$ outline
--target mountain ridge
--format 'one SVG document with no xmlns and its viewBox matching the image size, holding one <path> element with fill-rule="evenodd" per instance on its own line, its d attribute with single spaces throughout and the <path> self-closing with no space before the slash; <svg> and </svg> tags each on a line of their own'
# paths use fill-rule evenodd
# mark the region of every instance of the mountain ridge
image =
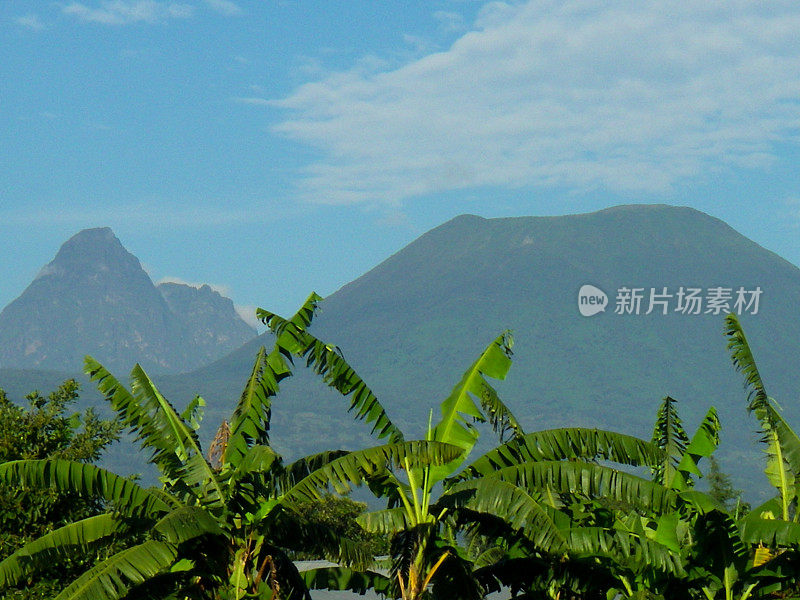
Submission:
<svg viewBox="0 0 800 600">
<path fill-rule="evenodd" d="M 0 368 L 41 368 L 72 371 L 80 368 L 84 354 L 91 354 L 112 368 L 131 367 L 136 361 L 155 372 L 185 371 L 212 360 L 241 345 L 256 333 L 235 312 L 232 302 L 211 290 L 176 284 L 160 289 L 154 285 L 137 258 L 127 251 L 109 227 L 82 230 L 65 242 L 51 261 L 43 267 L 26 289 L 0 312 Z M 186 316 L 200 314 L 213 321 L 198 325 Z"/>
<path fill-rule="evenodd" d="M 724 467 L 737 474 L 737 486 L 758 475 L 761 454 L 753 448 L 757 426 L 747 415 L 742 379 L 729 362 L 723 330 L 723 314 L 615 314 L 612 309 L 587 319 L 578 313 L 577 296 L 581 284 L 593 284 L 608 292 L 613 307 L 614 291 L 626 285 L 677 291 L 678 286 L 763 288 L 759 314 L 740 317 L 770 392 L 778 399 L 796 399 L 800 394 L 800 381 L 791 375 L 792 356 L 799 356 L 800 327 L 793 316 L 800 299 L 800 269 L 737 232 L 721 220 L 691 208 L 662 205 L 633 205 L 578 215 L 489 219 L 461 215 L 427 232 L 359 278 L 343 286 L 323 302 L 311 330 L 316 336 L 341 348 L 348 361 L 370 385 L 395 419 L 422 435 L 429 408 L 444 398 L 482 348 L 505 328 L 515 331 L 514 362 L 507 381 L 497 385 L 504 400 L 529 429 L 576 425 L 617 429 L 645 437 L 651 435 L 657 404 L 667 394 L 678 399 L 685 422 L 694 427 L 713 403 L 720 411 L 723 422 Z M 294 412 L 326 414 L 318 438 L 340 440 L 337 428 L 350 431 L 353 441 L 368 441 L 361 427 L 348 425 L 348 416 L 332 419 L 330 414 L 342 414 L 349 404 L 324 390 L 314 378 L 302 373 L 280 395 Z M 233 381 L 243 381 L 258 345 L 272 343 L 266 334 L 227 356 L 190 374 L 191 380 L 210 382 L 205 391 L 212 416 L 215 405 L 229 406 L 235 401 Z M 296 453 L 304 453 L 302 424 L 286 420 Z M 800 419 L 797 403 L 786 402 L 787 418 Z M 166 384 L 176 392 L 189 390 L 177 379 Z"/>
<path fill-rule="evenodd" d="M 741 375 L 734 371 L 727 353 L 722 314 L 615 314 L 613 293 L 623 286 L 677 290 L 678 286 L 763 288 L 760 311 L 740 317 L 770 394 L 782 402 L 790 425 L 800 423 L 800 380 L 795 376 L 800 347 L 800 325 L 793 316 L 800 301 L 800 269 L 740 234 L 723 221 L 687 207 L 632 205 L 577 215 L 488 219 L 464 214 L 430 230 L 330 296 L 321 305 L 310 332 L 341 349 L 349 362 L 371 387 L 409 438 L 423 436 L 429 408 L 435 409 L 483 348 L 505 328 L 515 331 L 514 362 L 506 381 L 497 383 L 498 392 L 528 430 L 572 425 L 614 429 L 649 438 L 658 404 L 666 394 L 678 399 L 683 421 L 693 430 L 710 406 L 716 405 L 723 423 L 721 455 L 723 468 L 734 475 L 735 486 L 764 494 L 761 454 L 756 448 L 757 424 L 747 413 Z M 367 429 L 346 414 L 350 401 L 330 391 L 296 360 L 296 376 L 283 382 L 273 408 L 272 442 L 290 457 L 328 448 L 372 445 Z M 271 335 L 263 334 L 220 359 L 181 375 L 162 375 L 155 380 L 167 397 L 180 406 L 199 392 L 207 401 L 205 440 L 234 407 L 259 345 L 272 345 Z M 576 295 L 583 284 L 593 284 L 609 293 L 609 310 L 591 317 L 580 316 Z M 489 432 L 482 443 L 493 443 Z"/>
</svg>

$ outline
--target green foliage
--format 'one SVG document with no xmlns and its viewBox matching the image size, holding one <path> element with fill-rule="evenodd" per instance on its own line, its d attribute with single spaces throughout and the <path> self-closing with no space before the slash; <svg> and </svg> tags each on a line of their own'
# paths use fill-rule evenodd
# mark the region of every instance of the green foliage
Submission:
<svg viewBox="0 0 800 600">
<path fill-rule="evenodd" d="M 12 403 L 4 392 L 0 389 L 0 463 L 22 459 L 66 459 L 85 464 L 97 460 L 107 446 L 118 438 L 121 427 L 113 421 L 99 419 L 92 409 L 88 409 L 82 414 L 70 412 L 71 405 L 78 400 L 79 386 L 75 380 L 67 380 L 46 397 L 35 391 L 26 397 L 27 407 Z M 49 488 L 39 489 L 11 486 L 0 482 L 0 560 L 5 559 L 27 543 L 72 520 L 88 518 L 99 513 L 103 508 L 101 503 L 70 492 L 62 492 Z M 40 573 L 36 580 L 23 580 L 20 587 L 7 591 L 7 597 L 17 599 L 49 598 L 57 590 L 89 564 L 94 555 L 83 557 L 77 555 L 58 567 L 51 565 Z"/>
<path fill-rule="evenodd" d="M 203 401 L 197 397 L 180 414 L 137 364 L 131 372 L 129 389 L 94 359 L 86 357 L 86 370 L 117 413 L 120 423 L 130 429 L 161 473 L 162 488 L 145 488 L 112 472 L 70 458 L 24 459 L 0 464 L 0 482 L 26 488 L 82 495 L 112 509 L 100 517 L 73 521 L 23 546 L 0 564 L 0 589 L 18 584 L 48 564 L 94 546 L 112 547 L 101 560 L 62 590 L 57 600 L 83 600 L 182 597 L 240 600 L 246 597 L 268 598 L 274 595 L 289 600 L 309 597 L 304 582 L 289 557 L 295 551 L 336 561 L 346 567 L 364 567 L 369 561 L 367 538 L 351 540 L 303 513 L 303 502 L 324 500 L 328 486 L 342 493 L 372 476 L 403 466 L 416 469 L 449 463 L 459 455 L 458 447 L 435 441 L 396 442 L 352 452 L 333 451 L 307 457 L 287 466 L 269 444 L 271 404 L 280 380 L 292 374 L 280 336 L 271 353 L 261 348 L 230 423 L 224 423 L 215 441 L 217 462 L 205 457 L 197 435 Z M 287 324 L 308 325 L 315 305 L 315 294 Z M 381 406 L 374 400 L 371 410 L 380 420 Z"/>
<path fill-rule="evenodd" d="M 321 499 L 296 503 L 295 510 L 309 523 L 316 527 L 328 529 L 335 537 L 348 539 L 362 546 L 364 551 L 370 556 L 380 556 L 388 553 L 389 547 L 387 538 L 379 533 L 371 533 L 360 526 L 357 521 L 358 517 L 365 513 L 368 506 L 364 503 L 354 501 L 349 498 L 326 493 Z M 290 555 L 297 560 L 312 560 L 319 557 L 312 553 L 307 551 L 300 551 Z"/>
<path fill-rule="evenodd" d="M 496 391 L 487 381 L 487 377 L 501 380 L 505 378 L 510 368 L 513 342 L 510 332 L 506 331 L 486 347 L 482 353 L 464 374 L 461 380 L 453 389 L 450 395 L 442 401 L 440 409 L 442 414 L 441 420 L 433 430 L 432 438 L 454 444 L 469 452 L 477 441 L 478 433 L 468 420 L 484 421 L 488 418 L 495 430 L 502 436 L 508 431 L 516 435 L 522 435 L 522 429 L 515 417 L 500 399 Z"/>
<path fill-rule="evenodd" d="M 652 440 L 664 453 L 664 458 L 653 468 L 653 480 L 660 484 L 670 486 L 677 469 L 678 463 L 682 457 L 689 440 L 676 409 L 676 401 L 667 395 L 663 400 L 658 412 Z"/>
<path fill-rule="evenodd" d="M 736 316 L 731 314 L 726 317 L 725 333 L 729 339 L 728 346 L 734 367 L 744 375 L 744 385 L 747 390 L 748 410 L 760 421 L 762 438 L 767 456 L 767 464 L 765 472 L 769 481 L 778 491 L 781 502 L 781 519 L 790 520 L 790 505 L 797 499 L 796 486 L 800 472 L 800 439 L 781 416 L 776 402 L 769 397 L 744 332 Z"/>
<path fill-rule="evenodd" d="M 509 441 L 488 452 L 477 459 L 459 474 L 458 479 L 490 474 L 501 468 L 515 465 L 529 461 L 553 461 L 577 459 L 588 461 L 603 460 L 633 466 L 648 466 L 661 460 L 662 452 L 656 444 L 629 435 L 596 429 L 578 428 L 560 428 L 529 433 Z"/>
<path fill-rule="evenodd" d="M 306 330 L 310 323 L 315 309 L 322 298 L 313 292 L 294 317 L 288 320 L 263 309 L 257 309 L 257 317 L 277 336 L 275 350 L 288 357 L 295 356 L 306 360 L 306 364 L 319 374 L 328 385 L 350 399 L 350 411 L 354 411 L 357 419 L 362 419 L 372 424 L 372 433 L 377 433 L 379 438 L 387 438 L 392 442 L 399 442 L 403 440 L 403 434 L 390 420 L 385 410 L 373 392 L 347 362 L 338 347 L 323 342 L 312 335 Z"/>
<path fill-rule="evenodd" d="M 659 407 L 651 441 L 591 428 L 565 428 L 525 433 L 490 381 L 505 378 L 511 365 L 511 335 L 505 331 L 487 346 L 440 405 L 439 422 L 431 414 L 425 440 L 407 441 L 365 382 L 352 369 L 339 350 L 306 332 L 320 298 L 313 293 L 291 320 L 261 310 L 260 315 L 277 336 L 272 350 L 260 349 L 233 414 L 222 425 L 207 455 L 197 435 L 205 402 L 198 396 L 180 413 L 139 366 L 134 367 L 129 388 L 88 356 L 86 370 L 161 473 L 161 488 L 148 488 L 91 464 L 101 448 L 95 440 L 118 433 L 86 417 L 71 416 L 25 438 L 26 454 L 16 453 L 0 466 L 0 485 L 14 485 L 13 492 L 81 498 L 83 503 L 0 562 L 0 590 L 30 581 L 33 572 L 67 561 L 70 583 L 58 589 L 57 600 L 179 598 L 183 600 L 308 599 L 312 589 L 372 591 L 405 600 L 479 600 L 506 587 L 515 598 L 672 598 L 741 600 L 785 596 L 798 592 L 800 541 L 795 474 L 800 473 L 800 440 L 768 397 L 743 332 L 734 317 L 725 321 L 734 365 L 745 374 L 749 408 L 758 417 L 768 457 L 767 475 L 777 488 L 776 497 L 749 512 L 712 455 L 719 444 L 720 422 L 712 407 L 692 435 L 683 427 L 675 399 L 666 396 Z M 286 465 L 269 443 L 273 402 L 299 357 L 348 400 L 356 418 L 365 420 L 386 444 L 354 451 L 327 450 Z M 462 468 L 480 436 L 475 423 L 488 421 L 500 435 L 501 444 Z M 29 413 L 48 410 L 60 415 L 74 391 L 67 387 L 49 400 L 31 395 Z M 340 496 L 363 484 L 387 503 L 385 509 L 368 511 L 364 505 Z M 292 559 L 330 559 L 338 565 L 299 573 Z M 85 554 L 98 557 L 94 565 L 69 565 L 70 556 Z M 56 595 L 56 587 L 45 581 L 28 599 Z M 695 488 L 696 480 L 703 477 L 704 459 L 708 459 L 708 495 Z M 0 410 L 25 416 L 0 393 Z M 12 439 L 16 428 L 4 426 L 2 441 Z"/>
<path fill-rule="evenodd" d="M 698 462 L 703 458 L 711 456 L 719 444 L 720 424 L 715 407 L 710 408 L 694 436 L 690 440 L 677 413 L 677 401 L 667 395 L 663 400 L 658 410 L 652 441 L 663 453 L 662 459 L 656 463 L 652 470 L 653 480 L 664 486 L 678 490 L 687 490 L 694 486 L 693 476 L 702 477 Z"/>
<path fill-rule="evenodd" d="M 37 390 L 26 396 L 28 408 L 18 406 L 10 401 L 4 391 L 0 389 L 0 462 L 19 459 L 54 457 L 82 461 L 96 461 L 104 449 L 119 437 L 120 427 L 113 421 L 99 419 L 93 409 L 87 409 L 83 415 L 76 413 L 67 413 L 71 405 L 75 403 L 79 395 L 79 384 L 73 378 L 64 382 L 45 398 Z"/>
<path fill-rule="evenodd" d="M 367 530 L 390 535 L 392 540 L 391 581 L 396 583 L 395 594 L 401 594 L 404 600 L 415 600 L 424 596 L 429 582 L 435 598 L 452 596 L 460 593 L 465 598 L 481 597 L 480 587 L 471 574 L 472 568 L 468 558 L 458 549 L 454 532 L 445 520 L 449 508 L 435 505 L 432 498 L 434 486 L 445 478 L 452 476 L 469 454 L 477 441 L 480 434 L 468 419 L 479 422 L 488 420 L 501 438 L 509 431 L 518 436 L 523 434 L 522 428 L 512 413 L 503 403 L 486 378 L 504 379 L 510 369 L 512 338 L 509 332 L 504 332 L 489 344 L 474 363 L 467 370 L 448 396 L 440 403 L 441 419 L 435 427 L 429 426 L 426 439 L 450 444 L 460 450 L 453 460 L 439 466 L 431 464 L 420 469 L 408 462 L 404 463 L 405 479 L 400 478 L 397 473 L 387 473 L 380 483 L 371 488 L 387 499 L 390 506 L 387 510 L 368 513 L 358 519 Z"/>
<path fill-rule="evenodd" d="M 489 344 L 441 404 L 439 423 L 429 423 L 426 439 L 451 444 L 460 451 L 448 461 L 426 465 L 407 457 L 379 462 L 373 454 L 363 464 L 356 454 L 334 459 L 313 478 L 286 493 L 290 499 L 321 498 L 317 489 L 325 479 L 341 494 L 365 479 L 373 492 L 387 500 L 387 509 L 360 513 L 356 520 L 368 533 L 390 538 L 389 580 L 378 578 L 372 570 L 320 569 L 303 576 L 314 587 L 361 591 L 370 583 L 403 599 L 434 598 L 479 598 L 505 584 L 517 593 L 552 595 L 621 593 L 644 598 L 649 589 L 667 591 L 669 583 L 686 577 L 685 558 L 697 517 L 717 507 L 713 499 L 691 489 L 700 475 L 699 460 L 712 454 L 718 444 L 719 422 L 712 408 L 691 439 L 682 427 L 673 399 L 667 398 L 660 410 L 652 442 L 597 429 L 566 428 L 526 434 L 488 380 L 504 378 L 511 364 L 511 336 L 507 331 Z M 306 358 L 329 385 L 346 395 L 354 389 L 362 390 L 350 406 L 374 423 L 391 423 L 382 411 L 372 412 L 375 396 L 346 362 L 338 348 L 313 338 L 305 330 L 306 322 L 293 323 L 262 311 L 261 316 L 278 336 L 277 346 L 285 358 Z M 474 422 L 489 420 L 502 437 L 511 433 L 512 438 L 456 474 L 479 438 Z M 652 468 L 654 480 L 648 480 L 608 464 Z M 394 427 L 372 425 L 378 435 L 403 435 Z M 442 481 L 444 488 L 438 499 L 433 498 L 434 486 Z M 507 565 L 517 560 L 521 568 L 509 570 Z"/>
<path fill-rule="evenodd" d="M 472 421 L 489 421 L 502 438 L 504 434 L 522 435 L 522 428 L 487 379 L 504 379 L 511 365 L 511 348 L 513 341 L 509 332 L 505 332 L 490 343 L 441 404 L 441 419 L 435 426 L 429 424 L 425 445 L 432 458 L 423 461 L 413 452 L 401 457 L 388 455 L 384 463 L 364 464 L 354 461 L 358 453 L 333 460 L 319 471 L 318 477 L 327 478 L 338 493 L 348 492 L 351 485 L 366 481 L 374 493 L 387 499 L 389 506 L 387 510 L 364 513 L 358 516 L 358 522 L 371 534 L 382 534 L 391 539 L 391 575 L 389 583 L 395 593 L 410 599 L 422 598 L 429 583 L 433 583 L 434 595 L 446 579 L 454 585 L 472 581 L 468 564 L 456 549 L 454 534 L 446 529 L 444 519 L 448 510 L 435 509 L 432 504 L 432 492 L 437 483 L 454 473 L 473 448 L 478 438 L 478 432 Z M 373 433 L 396 441 L 404 439 L 403 433 L 393 425 L 371 390 L 347 363 L 338 348 L 314 338 L 305 330 L 309 319 L 285 320 L 263 310 L 258 314 L 277 336 L 276 347 L 287 357 L 305 358 L 326 383 L 346 397 L 352 394 L 351 407 L 358 417 L 373 423 Z M 328 586 L 335 582 L 347 587 L 363 580 L 358 577 L 340 574 L 321 574 L 315 582 Z M 319 497 L 315 490 L 320 482 L 308 477 L 308 491 L 300 483 L 286 494 L 291 498 Z M 474 581 L 468 588 L 473 596 L 479 593 Z M 396 443 L 385 446 L 386 450 L 405 447 Z M 307 302 L 315 305 L 320 299 L 313 294 Z M 431 580 L 440 569 L 440 580 Z"/>
</svg>

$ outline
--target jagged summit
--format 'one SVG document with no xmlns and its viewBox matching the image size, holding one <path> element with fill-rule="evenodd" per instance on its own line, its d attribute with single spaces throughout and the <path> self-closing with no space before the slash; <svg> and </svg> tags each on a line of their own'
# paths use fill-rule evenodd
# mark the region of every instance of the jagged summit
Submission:
<svg viewBox="0 0 800 600">
<path fill-rule="evenodd" d="M 126 250 L 109 227 L 82 230 L 65 242 L 52 261 L 45 266 L 24 292 L 0 313 L 0 366 L 11 368 L 43 368 L 73 372 L 80 370 L 84 354 L 90 354 L 111 368 L 125 372 L 138 362 L 156 372 L 181 372 L 211 361 L 239 346 L 256 333 L 237 316 L 230 300 L 208 297 L 205 293 L 193 288 L 181 297 L 166 299 L 144 270 L 138 259 Z M 186 319 L 188 310 L 204 319 Z M 201 309 L 204 296 L 210 304 L 205 311 Z"/>
<path fill-rule="evenodd" d="M 238 348 L 246 341 L 255 336 L 255 332 L 238 314 L 231 299 L 223 296 L 206 283 L 197 287 L 181 283 L 171 282 L 158 283 L 157 288 L 166 301 L 170 309 L 186 326 L 191 332 L 192 340 L 196 348 L 203 351 L 207 357 L 203 362 L 219 357 Z"/>
</svg>

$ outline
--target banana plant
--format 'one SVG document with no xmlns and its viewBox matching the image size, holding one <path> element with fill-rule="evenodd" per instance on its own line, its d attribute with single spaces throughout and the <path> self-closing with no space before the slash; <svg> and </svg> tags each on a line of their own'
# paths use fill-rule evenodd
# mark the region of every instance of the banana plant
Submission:
<svg viewBox="0 0 800 600">
<path fill-rule="evenodd" d="M 798 573 L 797 551 L 800 540 L 800 526 L 792 512 L 797 496 L 795 477 L 800 466 L 800 444 L 797 437 L 782 417 L 776 402 L 768 396 L 748 343 L 735 315 L 727 315 L 725 323 L 725 332 L 729 339 L 728 346 L 734 367 L 744 374 L 748 397 L 748 408 L 759 420 L 767 457 L 766 475 L 777 490 L 777 496 L 738 520 L 721 506 L 706 511 L 686 514 L 685 539 L 681 540 L 687 573 L 681 589 L 685 595 L 706 599 L 745 600 L 789 594 Z M 689 441 L 677 416 L 674 400 L 666 398 L 660 409 L 654 440 L 665 450 L 664 460 L 653 472 L 654 478 L 677 490 L 692 490 L 693 476 L 699 476 L 698 460 L 712 454 L 718 442 L 719 423 L 713 409 L 707 414 L 696 435 Z"/>
<path fill-rule="evenodd" d="M 565 428 L 529 433 L 499 446 L 473 462 L 457 476 L 440 502 L 457 504 L 468 522 L 481 524 L 474 531 L 484 536 L 494 530 L 496 563 L 482 566 L 481 574 L 499 577 L 493 586 L 500 584 L 556 596 L 568 589 L 575 593 L 584 578 L 630 598 L 647 590 L 660 589 L 685 576 L 685 546 L 692 543 L 689 533 L 693 517 L 717 508 L 712 499 L 693 489 L 700 459 L 711 455 L 718 444 L 719 422 L 712 407 L 691 441 L 682 426 L 672 398 L 666 397 L 659 409 L 651 442 L 616 432 L 579 428 Z M 533 578 L 522 584 L 507 567 L 509 560 L 520 565 L 526 561 L 534 565 L 523 571 Z M 630 472 L 630 467 L 646 468 L 652 472 L 650 480 Z M 598 576 L 598 561 L 603 561 L 603 577 Z"/>
<path fill-rule="evenodd" d="M 567 592 L 580 599 L 616 589 L 627 598 L 659 575 L 680 576 L 684 573 L 680 556 L 671 546 L 649 534 L 642 516 L 674 513 L 686 502 L 677 491 L 629 472 L 629 467 L 651 468 L 663 461 L 663 451 L 652 442 L 616 432 L 581 428 L 565 428 L 529 433 L 512 440 L 479 457 L 454 478 L 439 503 L 454 507 L 471 535 L 477 535 L 489 546 L 475 575 L 487 590 L 505 586 L 522 593 L 556 599 Z"/>
<path fill-rule="evenodd" d="M 690 440 L 677 411 L 677 401 L 666 395 L 659 407 L 651 442 L 662 451 L 662 458 L 651 469 L 653 481 L 679 493 L 684 502 L 682 511 L 657 516 L 646 525 L 650 537 L 670 546 L 677 551 L 693 544 L 692 525 L 699 514 L 723 508 L 707 495 L 694 490 L 695 479 L 703 476 L 699 466 L 701 460 L 712 456 L 719 444 L 721 425 L 715 408 L 711 406 Z"/>
<path fill-rule="evenodd" d="M 458 470 L 477 442 L 480 433 L 472 422 L 488 421 L 499 435 L 523 435 L 522 427 L 487 379 L 504 379 L 511 365 L 513 338 L 507 330 L 491 342 L 467 370 L 448 396 L 440 404 L 441 415 L 435 426 L 430 416 L 425 439 L 428 443 L 457 447 L 460 452 L 447 464 L 416 465 L 410 460 L 399 463 L 394 471 L 390 469 L 364 479 L 374 494 L 387 499 L 388 508 L 363 514 L 358 520 L 366 531 L 390 536 L 392 543 L 392 556 L 389 579 L 384 587 L 405 600 L 417 600 L 446 587 L 451 597 L 480 597 L 481 591 L 473 583 L 467 558 L 457 543 L 455 530 L 447 520 L 449 509 L 436 507 L 433 497 L 436 486 Z M 374 410 L 379 404 L 373 392 L 345 360 L 338 348 L 317 339 L 306 330 L 310 321 L 290 322 L 271 312 L 259 310 L 257 315 L 275 334 L 283 355 L 304 359 L 328 384 L 344 395 L 352 397 L 351 405 L 357 416 L 373 423 L 373 433 L 391 440 L 403 440 L 403 433 L 392 425 L 385 415 Z M 324 585 L 331 589 L 360 589 L 365 577 L 376 582 L 375 573 L 353 573 L 338 566 L 309 572 L 304 577 L 313 585 Z M 454 585 L 464 589 L 456 593 Z"/>
<path fill-rule="evenodd" d="M 30 543 L 0 563 L 0 589 L 33 578 L 37 567 L 89 547 L 108 545 L 122 549 L 91 568 L 60 593 L 56 600 L 98 600 L 152 598 L 241 600 L 245 598 L 310 599 L 306 584 L 286 552 L 297 549 L 315 552 L 348 567 L 363 569 L 370 560 L 357 546 L 305 521 L 295 509 L 297 503 L 320 495 L 329 486 L 342 493 L 369 477 L 402 466 L 415 469 L 451 463 L 460 453 L 459 447 L 435 441 L 396 441 L 354 452 L 323 452 L 286 465 L 270 445 L 269 436 L 272 397 L 278 393 L 280 381 L 291 375 L 290 365 L 278 343 L 270 353 L 261 347 L 232 418 L 221 426 L 209 457 L 204 455 L 197 434 L 204 402 L 198 397 L 180 414 L 138 365 L 132 370 L 130 391 L 94 359 L 86 357 L 86 372 L 102 391 L 123 424 L 137 435 L 137 441 L 161 474 L 162 488 L 149 488 L 92 465 L 61 460 L 15 461 L 0 465 L 0 482 L 34 488 L 51 487 L 91 496 L 109 505 L 109 513 L 68 524 Z M 394 428 L 379 403 L 371 403 L 368 418 L 375 419 L 389 436 Z M 309 321 L 317 298 L 312 296 L 288 323 L 295 328 Z"/>
<path fill-rule="evenodd" d="M 392 571 L 397 580 L 404 600 L 420 599 L 438 569 L 443 569 L 443 576 L 438 581 L 440 587 L 452 590 L 455 584 L 461 584 L 462 595 L 480 597 L 480 589 L 472 584 L 467 557 L 456 542 L 455 530 L 444 521 L 449 511 L 432 503 L 433 488 L 447 477 L 453 475 L 472 450 L 479 437 L 479 432 L 471 422 L 488 420 L 500 435 L 510 432 L 516 437 L 524 433 L 516 418 L 501 400 L 487 378 L 504 380 L 511 365 L 511 350 L 513 342 L 510 332 L 504 332 L 490 343 L 477 359 L 467 370 L 448 396 L 440 404 L 441 417 L 436 425 L 432 426 L 432 412 L 425 440 L 456 445 L 461 451 L 455 460 L 443 466 L 431 465 L 416 469 L 410 464 L 405 466 L 406 481 L 393 476 L 382 482 L 381 493 L 400 505 L 385 510 L 362 515 L 359 519 L 365 530 L 394 535 L 394 561 Z"/>
<path fill-rule="evenodd" d="M 592 510 L 604 508 L 597 501 L 615 502 L 651 514 L 667 512 L 690 501 L 680 494 L 692 494 L 688 484 L 672 488 L 596 462 L 603 461 L 655 468 L 664 463 L 665 451 L 654 443 L 612 432 L 574 428 L 525 434 L 514 415 L 499 398 L 488 379 L 504 379 L 511 365 L 512 337 L 506 331 L 486 348 L 441 404 L 439 422 L 430 418 L 425 440 L 451 443 L 463 450 L 450 464 L 417 468 L 400 464 L 401 470 L 367 478 L 371 490 L 389 501 L 386 509 L 364 514 L 358 520 L 367 531 L 384 534 L 393 540 L 389 579 L 379 584 L 401 598 L 444 597 L 479 598 L 492 580 L 488 563 L 479 578 L 474 556 L 457 541 L 474 520 L 504 518 L 513 532 L 520 528 L 523 536 L 516 547 L 557 560 L 569 554 L 575 561 L 599 559 L 625 564 L 618 579 L 634 579 L 637 563 L 626 554 L 633 547 L 632 557 L 649 557 L 645 562 L 669 573 L 682 572 L 678 553 L 655 538 L 655 532 L 622 516 L 603 524 L 592 520 Z M 303 359 L 330 385 L 345 395 L 351 394 L 358 415 L 372 420 L 374 433 L 401 439 L 402 433 L 385 425 L 379 416 L 369 413 L 376 396 L 346 362 L 338 348 L 315 338 L 305 329 L 310 321 L 295 324 L 262 309 L 257 315 L 275 334 L 284 355 Z M 375 572 L 358 573 L 337 566 L 305 573 L 306 581 L 333 589 L 360 589 L 368 581 L 378 582 Z M 511 433 L 511 440 L 490 452 L 456 475 L 479 438 L 474 421 L 489 420 L 502 437 Z M 690 459 L 705 454 L 699 434 L 679 471 L 684 482 L 697 470 Z M 436 485 L 443 484 L 443 493 L 434 500 Z M 569 512 L 582 511 L 580 518 Z"/>
<path fill-rule="evenodd" d="M 761 441 L 765 446 L 767 461 L 765 473 L 769 481 L 777 490 L 777 496 L 780 503 L 778 516 L 782 521 L 798 523 L 800 519 L 800 514 L 792 509 L 792 505 L 797 503 L 797 487 L 800 482 L 800 439 L 780 414 L 780 408 L 775 400 L 768 395 L 751 350 L 739 321 L 735 315 L 729 314 L 725 321 L 725 333 L 729 340 L 728 346 L 735 369 L 744 375 L 744 384 L 747 391 L 748 411 L 756 416 L 760 424 Z"/>
<path fill-rule="evenodd" d="M 782 416 L 780 406 L 768 393 L 740 322 L 734 314 L 728 314 L 725 320 L 725 334 L 728 339 L 728 348 L 734 368 L 744 376 L 744 386 L 747 391 L 747 410 L 759 420 L 759 431 L 766 456 L 765 476 L 776 491 L 776 495 L 737 521 L 736 525 L 741 543 L 745 547 L 746 569 L 737 569 L 736 574 L 746 573 L 759 584 L 753 590 L 767 592 L 792 589 L 798 593 L 797 585 L 790 582 L 798 580 L 797 562 L 800 555 L 800 514 L 797 510 L 800 480 L 800 438 Z"/>
<path fill-rule="evenodd" d="M 687 559 L 689 570 L 687 581 L 687 588 L 696 589 L 704 600 L 714 600 L 718 598 L 726 600 L 747 600 L 768 595 L 781 588 L 781 576 L 776 577 L 769 567 L 764 566 L 767 561 L 754 560 L 754 555 L 743 538 L 741 529 L 730 514 L 717 510 L 698 517 L 693 531 L 695 540 Z"/>
<path fill-rule="evenodd" d="M 720 422 L 715 408 L 711 406 L 694 435 L 690 441 L 677 411 L 677 401 L 666 395 L 659 407 L 652 440 L 663 452 L 662 459 L 652 469 L 653 480 L 669 488 L 681 491 L 692 489 L 694 485 L 694 477 L 702 477 L 699 465 L 700 459 L 710 457 L 719 445 Z"/>
</svg>

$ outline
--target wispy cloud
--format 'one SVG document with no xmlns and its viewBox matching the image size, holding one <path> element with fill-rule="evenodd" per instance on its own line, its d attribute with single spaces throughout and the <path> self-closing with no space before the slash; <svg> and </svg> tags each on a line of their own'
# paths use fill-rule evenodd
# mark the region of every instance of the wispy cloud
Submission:
<svg viewBox="0 0 800 600">
<path fill-rule="evenodd" d="M 320 150 L 321 159 L 307 168 L 299 192 L 305 197 L 335 203 L 393 201 L 438 192 L 484 186 L 543 186 L 590 190 L 667 192 L 677 182 L 703 176 L 706 172 L 741 168 L 762 169 L 776 159 L 776 144 L 797 142 L 800 124 L 800 5 L 793 1 L 772 2 L 768 8 L 741 0 L 724 1 L 690 0 L 677 4 L 629 0 L 611 3 L 538 1 L 519 4 L 489 3 L 473 26 L 446 51 L 431 54 L 398 68 L 383 66 L 365 69 L 363 62 L 351 71 L 333 73 L 297 88 L 291 95 L 274 103 L 288 112 L 275 131 Z"/>
<path fill-rule="evenodd" d="M 235 3 L 229 0 L 206 0 L 206 4 L 212 9 L 226 16 L 237 16 L 243 14 L 243 10 Z"/>
<path fill-rule="evenodd" d="M 231 100 L 236 103 L 241 104 L 257 106 L 268 106 L 272 103 L 268 99 L 257 97 L 232 97 Z"/>
<path fill-rule="evenodd" d="M 263 323 L 256 318 L 256 311 L 257 307 L 254 305 L 236 305 L 235 303 L 234 307 L 239 316 L 249 325 L 254 328 L 260 333 L 266 329 Z"/>
<path fill-rule="evenodd" d="M 18 17 L 16 20 L 17 24 L 32 30 L 37 31 L 43 31 L 46 27 L 45 25 L 36 14 L 31 13 L 23 16 Z"/>
<path fill-rule="evenodd" d="M 65 14 L 73 16 L 83 21 L 111 25 L 123 25 L 137 23 L 161 23 L 173 19 L 184 19 L 192 16 L 194 9 L 192 5 L 173 2 L 158 2 L 154 0 L 107 0 L 95 6 L 90 6 L 77 2 L 70 3 L 62 8 Z"/>
</svg>

